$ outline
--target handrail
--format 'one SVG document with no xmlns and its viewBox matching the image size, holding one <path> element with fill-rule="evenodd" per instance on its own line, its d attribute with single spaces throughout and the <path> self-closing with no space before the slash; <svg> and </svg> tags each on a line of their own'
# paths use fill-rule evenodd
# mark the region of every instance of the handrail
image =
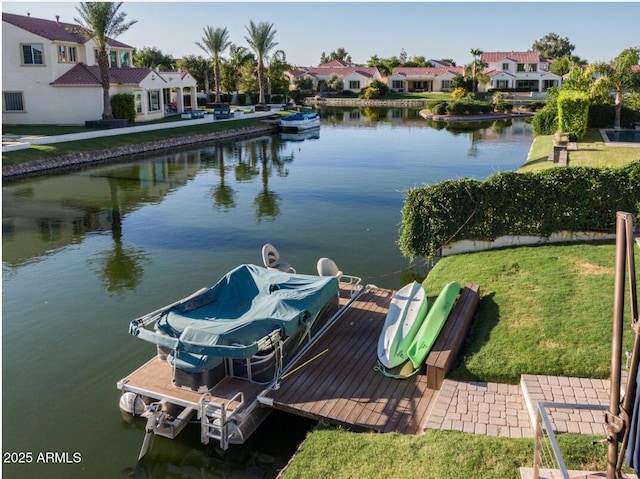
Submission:
<svg viewBox="0 0 640 479">
<path fill-rule="evenodd" d="M 548 415 L 545 408 L 569 409 L 598 410 L 606 411 L 609 407 L 605 405 L 582 404 L 543 402 L 538 402 L 537 418 L 535 428 L 534 464 L 533 471 L 533 479 L 540 479 L 540 468 L 542 443 L 541 438 L 544 429 L 546 429 L 554 455 L 558 463 L 563 479 L 571 479 L 558 444 Z"/>
</svg>

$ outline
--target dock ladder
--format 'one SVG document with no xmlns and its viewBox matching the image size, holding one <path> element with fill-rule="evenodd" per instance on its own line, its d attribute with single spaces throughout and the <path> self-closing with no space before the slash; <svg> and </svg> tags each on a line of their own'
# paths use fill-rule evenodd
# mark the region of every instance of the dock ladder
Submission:
<svg viewBox="0 0 640 479">
<path fill-rule="evenodd" d="M 244 404 L 244 398 L 242 392 L 239 392 L 226 403 L 215 402 L 209 393 L 203 394 L 199 402 L 199 414 L 201 422 L 201 442 L 206 445 L 212 439 L 219 441 L 221 450 L 227 450 L 230 436 L 229 431 L 229 421 Z M 228 405 L 235 401 L 239 403 L 230 413 Z"/>
</svg>

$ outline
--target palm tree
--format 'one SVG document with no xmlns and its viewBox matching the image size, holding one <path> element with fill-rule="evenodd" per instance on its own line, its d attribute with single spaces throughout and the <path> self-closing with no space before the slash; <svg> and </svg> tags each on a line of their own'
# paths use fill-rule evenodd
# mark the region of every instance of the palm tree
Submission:
<svg viewBox="0 0 640 479">
<path fill-rule="evenodd" d="M 253 58 L 253 55 L 249 52 L 247 48 L 233 44 L 231 44 L 229 48 L 229 55 L 228 66 L 232 76 L 234 88 L 236 95 L 239 95 L 239 86 L 241 70 L 244 65 Z"/>
<path fill-rule="evenodd" d="M 136 21 L 125 22 L 126 14 L 118 11 L 123 3 L 103 2 L 82 2 L 76 9 L 80 17 L 73 20 L 80 26 L 79 33 L 88 40 L 94 39 L 98 52 L 98 61 L 101 77 L 101 83 L 103 91 L 103 119 L 113 119 L 109 92 L 110 88 L 109 65 L 109 56 L 107 51 L 109 47 L 109 40 L 114 39 L 128 30 Z"/>
<path fill-rule="evenodd" d="M 591 66 L 586 72 L 591 73 L 600 74 L 595 83 L 594 88 L 605 88 L 610 91 L 615 91 L 615 113 L 614 128 L 619 129 L 621 126 L 621 115 L 624 93 L 626 90 L 635 91 L 640 91 L 640 68 L 638 64 L 640 60 L 640 47 L 624 49 L 614 61 L 612 65 L 600 63 Z"/>
<path fill-rule="evenodd" d="M 247 29 L 249 36 L 244 38 L 256 54 L 258 63 L 257 68 L 259 91 L 259 104 L 265 104 L 264 83 L 264 60 L 268 55 L 270 51 L 279 44 L 273 40 L 277 31 L 273 29 L 273 25 L 266 22 L 261 22 L 256 25 L 253 21 L 250 21 L 250 25 Z"/>
<path fill-rule="evenodd" d="M 215 85 L 215 102 L 220 102 L 220 55 L 228 48 L 231 43 L 229 40 L 229 34 L 226 27 L 213 29 L 211 26 L 208 26 L 203 29 L 205 35 L 202 39 L 202 43 L 196 41 L 196 44 L 213 58 L 214 75 Z"/>
<path fill-rule="evenodd" d="M 476 93 L 477 89 L 477 84 L 476 80 L 477 74 L 476 70 L 478 65 L 478 60 L 481 55 L 482 55 L 483 51 L 479 49 L 471 49 L 470 52 L 473 56 L 472 71 L 473 89 L 473 93 Z"/>
</svg>

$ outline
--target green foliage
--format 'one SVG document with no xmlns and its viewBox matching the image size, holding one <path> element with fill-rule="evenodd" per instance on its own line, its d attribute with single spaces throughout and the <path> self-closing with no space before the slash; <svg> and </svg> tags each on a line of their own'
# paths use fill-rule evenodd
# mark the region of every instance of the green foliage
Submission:
<svg viewBox="0 0 640 479">
<path fill-rule="evenodd" d="M 640 204 L 640 160 L 619 169 L 608 169 L 581 167 L 547 169 L 538 173 L 523 173 L 507 172 L 494 175 L 483 182 L 470 179 L 448 180 L 432 186 L 411 189 L 407 194 L 403 208 L 399 246 L 403 254 L 409 257 L 422 256 L 432 260 L 441 247 L 451 242 L 464 239 L 477 240 L 493 240 L 502 235 L 537 235 L 546 236 L 559 231 L 613 231 L 616 211 L 628 211 L 637 214 Z"/>
<path fill-rule="evenodd" d="M 615 114 L 615 105 L 611 104 L 593 104 L 589 107 L 588 122 L 588 126 L 591 128 L 611 128 L 614 126 Z M 627 108 L 623 106 L 621 114 L 621 127 L 632 127 L 640 112 Z"/>
<path fill-rule="evenodd" d="M 125 119 L 129 120 L 129 123 L 134 123 L 136 115 L 135 110 L 135 102 L 133 94 L 127 94 L 126 93 L 113 95 L 111 98 L 111 106 L 114 119 Z"/>
<path fill-rule="evenodd" d="M 379 80 L 373 80 L 369 86 L 375 88 L 377 88 L 382 96 L 386 96 L 389 92 L 389 88 L 387 84 Z"/>
<path fill-rule="evenodd" d="M 443 100 L 431 100 L 427 105 L 427 107 L 433 114 L 438 115 L 443 115 L 447 113 L 447 108 L 448 102 Z"/>
<path fill-rule="evenodd" d="M 572 141 L 583 139 L 586 133 L 588 122 L 589 100 L 588 95 L 582 92 L 567 90 L 562 90 L 559 95 L 558 100 L 558 130 L 567 134 L 568 132 Z"/>
<path fill-rule="evenodd" d="M 493 105 L 489 103 L 477 101 L 466 98 L 464 100 L 448 102 L 446 108 L 447 113 L 453 115 L 474 115 L 478 114 L 489 113 L 493 111 Z"/>
<path fill-rule="evenodd" d="M 548 103 L 546 106 L 536 113 L 532 119 L 532 127 L 534 135 L 553 135 L 558 129 L 558 115 L 557 106 L 552 103 Z"/>
</svg>

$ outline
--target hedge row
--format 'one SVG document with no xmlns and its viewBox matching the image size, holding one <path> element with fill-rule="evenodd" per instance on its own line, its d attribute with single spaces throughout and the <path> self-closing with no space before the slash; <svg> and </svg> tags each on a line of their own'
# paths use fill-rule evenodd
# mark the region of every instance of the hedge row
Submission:
<svg viewBox="0 0 640 479">
<path fill-rule="evenodd" d="M 584 167 L 554 168 L 535 173 L 504 172 L 491 176 L 485 182 L 469 179 L 450 180 L 431 186 L 411 189 L 407 194 L 403 208 L 399 244 L 401 252 L 408 257 L 424 256 L 428 261 L 435 258 L 440 248 L 452 242 L 465 239 L 476 240 L 493 240 L 504 235 L 535 235 L 547 237 L 556 231 L 581 231 L 614 232 L 616 211 L 627 211 L 637 215 L 640 208 L 640 160 L 619 169 L 608 169 Z"/>
</svg>

